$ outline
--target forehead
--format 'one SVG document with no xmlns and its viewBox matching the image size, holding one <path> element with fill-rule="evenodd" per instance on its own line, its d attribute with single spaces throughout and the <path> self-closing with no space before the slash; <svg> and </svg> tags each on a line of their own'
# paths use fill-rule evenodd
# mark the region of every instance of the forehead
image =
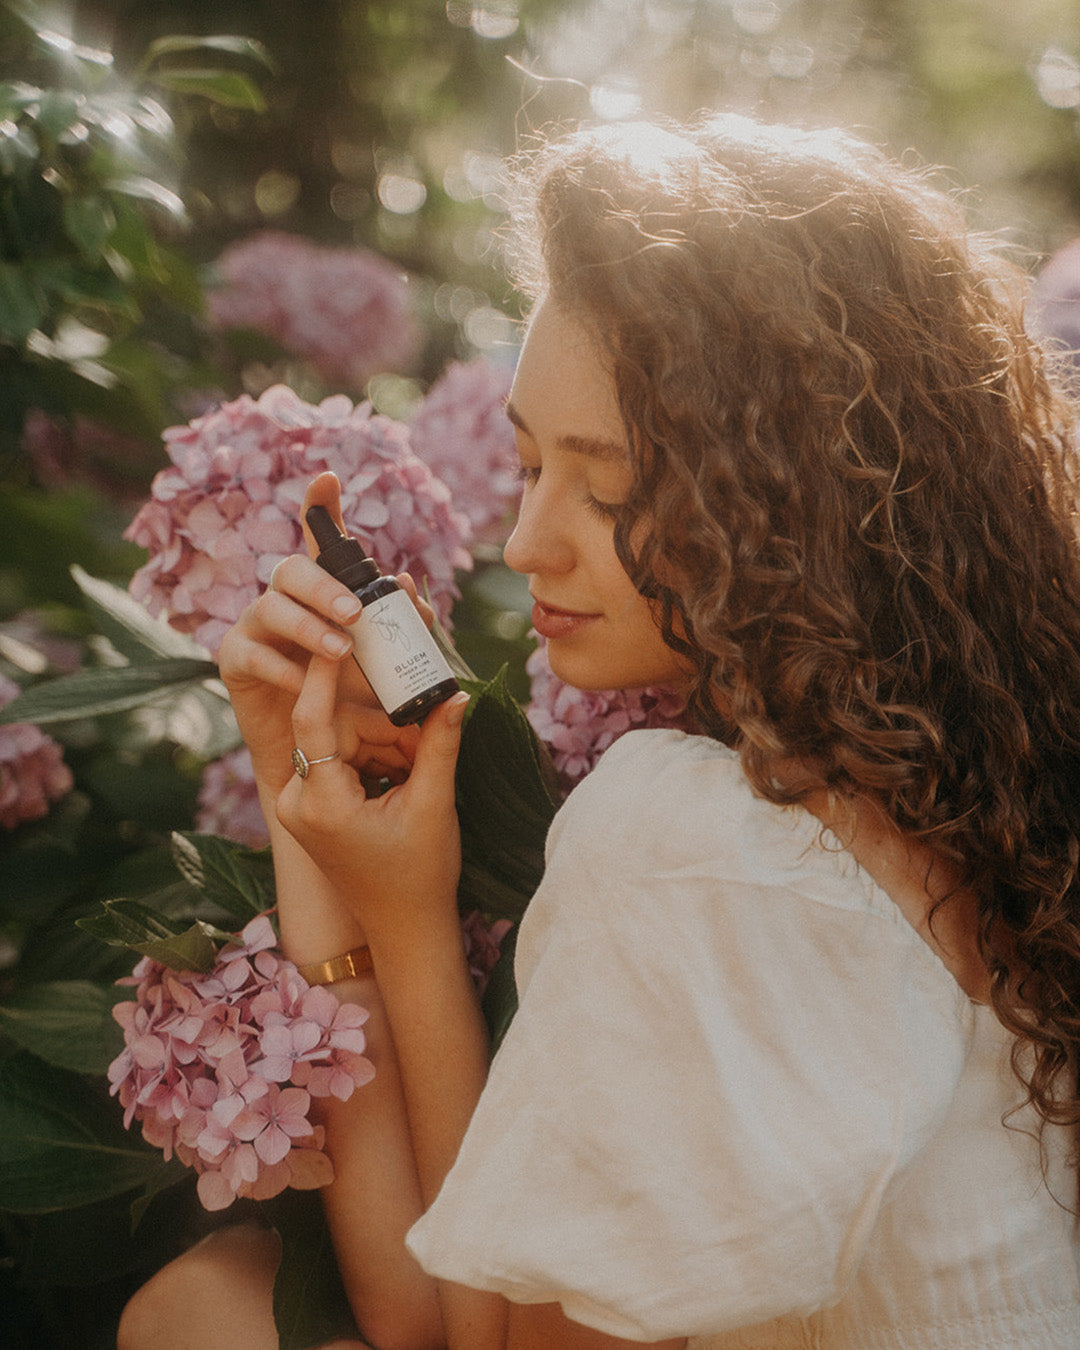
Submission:
<svg viewBox="0 0 1080 1350">
<path fill-rule="evenodd" d="M 530 435 L 576 436 L 600 442 L 611 441 L 625 448 L 625 437 L 610 364 L 582 324 L 544 298 L 531 314 L 509 399 L 508 411 L 513 421 Z"/>
</svg>

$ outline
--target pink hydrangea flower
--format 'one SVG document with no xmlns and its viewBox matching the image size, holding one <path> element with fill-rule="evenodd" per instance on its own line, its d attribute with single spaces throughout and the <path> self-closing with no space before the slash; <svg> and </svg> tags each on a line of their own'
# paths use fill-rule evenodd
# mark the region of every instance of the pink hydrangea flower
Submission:
<svg viewBox="0 0 1080 1350">
<path fill-rule="evenodd" d="M 259 800 L 250 755 L 246 747 L 240 747 L 205 766 L 197 799 L 196 830 L 202 833 L 216 834 L 252 848 L 264 848 L 270 840 Z"/>
<path fill-rule="evenodd" d="M 478 536 L 501 524 L 518 502 L 521 487 L 513 431 L 504 410 L 513 375 L 512 369 L 480 357 L 469 363 L 451 363 L 415 410 L 409 424 L 413 446 L 418 454 L 449 487 L 456 508 L 466 513 Z"/>
<path fill-rule="evenodd" d="M 73 774 L 64 762 L 60 745 L 36 726 L 26 723 L 0 724 L 0 827 L 10 830 L 25 822 L 43 818 L 54 803 L 70 791 L 73 785 Z M 19 685 L 0 674 L 0 706 L 4 706 L 20 693 Z"/>
<path fill-rule="evenodd" d="M 407 283 L 400 271 L 380 257 L 358 248 L 325 248 L 299 236 L 271 230 L 258 232 L 228 247 L 215 264 L 221 285 L 207 295 L 210 320 L 221 328 L 249 327 L 268 335 L 288 351 L 309 361 L 325 379 L 345 381 L 358 388 L 375 372 L 401 369 L 409 364 L 419 345 L 419 330 L 409 311 Z"/>
<path fill-rule="evenodd" d="M 407 428 L 340 394 L 311 406 L 285 386 L 275 386 L 255 401 L 246 395 L 166 433 L 164 439 L 173 465 L 154 476 L 150 499 L 138 513 L 125 535 L 149 550 L 150 560 L 131 578 L 130 593 L 215 654 L 226 631 L 265 586 L 277 561 L 303 547 L 299 513 L 308 481 L 329 468 L 342 480 L 342 512 L 348 530 L 360 538 L 385 573 L 408 571 L 427 581 L 433 604 L 445 623 L 457 592 L 453 570 L 470 566 L 468 519 L 451 508 L 449 490 L 411 450 Z"/>
<path fill-rule="evenodd" d="M 663 687 L 608 691 L 582 691 L 564 683 L 552 672 L 542 641 L 530 656 L 525 667 L 531 679 L 530 701 L 525 714 L 539 737 L 546 743 L 565 786 L 570 788 L 594 768 L 604 750 L 627 731 L 633 728 L 672 728 L 693 732 L 696 726 L 680 696 Z"/>
<path fill-rule="evenodd" d="M 256 1180 L 259 1161 L 269 1164 L 281 1163 L 291 1150 L 293 1139 L 302 1139 L 311 1134 L 311 1124 L 306 1117 L 311 1104 L 311 1096 L 306 1090 L 294 1087 L 282 1088 L 276 1083 L 269 1083 L 265 1092 L 260 1091 L 233 1116 L 228 1127 L 236 1139 L 252 1142 L 256 1160 L 250 1175 L 243 1178 L 247 1183 Z"/>
<path fill-rule="evenodd" d="M 138 1120 L 144 1138 L 170 1158 L 174 1153 L 199 1174 L 198 1193 L 206 1209 L 223 1209 L 238 1196 L 267 1199 L 289 1186 L 304 1189 L 323 1185 L 334 1178 L 322 1127 L 309 1120 L 312 1099 L 332 1095 L 344 1101 L 374 1076 L 374 1067 L 364 1055 L 366 1010 L 354 1004 L 341 1004 L 325 989 L 310 987 L 294 965 L 274 950 L 276 936 L 267 916 L 260 916 L 245 927 L 237 945 L 223 950 L 210 973 L 176 972 L 146 957 L 139 962 L 132 976 L 118 983 L 136 986 L 136 1000 L 118 1003 L 112 1013 L 124 1031 L 125 1048 L 108 1068 L 111 1090 L 123 1106 L 125 1127 Z"/>
</svg>

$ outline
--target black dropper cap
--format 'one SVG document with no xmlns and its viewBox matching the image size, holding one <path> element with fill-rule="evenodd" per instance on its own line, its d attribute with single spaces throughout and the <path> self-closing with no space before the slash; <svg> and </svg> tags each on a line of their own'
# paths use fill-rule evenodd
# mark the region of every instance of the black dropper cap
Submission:
<svg viewBox="0 0 1080 1350">
<path fill-rule="evenodd" d="M 375 561 L 368 557 L 358 541 L 341 534 L 326 507 L 314 504 L 307 512 L 305 518 L 319 548 L 318 564 L 354 592 L 382 575 Z"/>
</svg>

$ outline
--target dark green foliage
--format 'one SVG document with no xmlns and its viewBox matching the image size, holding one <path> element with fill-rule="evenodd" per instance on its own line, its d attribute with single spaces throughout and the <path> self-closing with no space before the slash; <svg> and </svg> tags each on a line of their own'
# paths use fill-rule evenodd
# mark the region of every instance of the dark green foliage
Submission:
<svg viewBox="0 0 1080 1350">
<path fill-rule="evenodd" d="M 470 708 L 463 732 L 457 779 L 457 806 L 462 829 L 463 875 L 459 894 L 463 911 L 475 908 L 502 917 L 518 920 L 542 873 L 547 830 L 558 801 L 553 767 L 516 702 L 508 691 L 504 669 L 484 689 L 484 694 Z"/>
<path fill-rule="evenodd" d="M 0 238 L 0 376 L 6 393 L 0 427 L 0 462 L 15 455 L 25 413 L 36 408 L 68 419 L 80 413 L 151 444 L 172 413 L 171 394 L 202 383 L 202 373 L 190 354 L 162 340 L 170 330 L 188 331 L 201 313 L 202 292 L 195 268 L 178 246 L 188 219 L 178 188 L 174 123 L 158 99 L 177 75 L 173 65 L 182 52 L 150 51 L 138 82 L 131 84 L 115 75 L 109 53 L 70 41 L 66 45 L 31 4 L 8 5 L 4 10 L 3 78 L 0 88 Z M 257 103 L 257 86 L 245 71 L 205 69 L 190 90 L 205 99 L 236 101 L 245 87 Z M 251 51 L 217 47 L 205 54 L 216 60 L 251 58 Z"/>
<path fill-rule="evenodd" d="M 282 1258 L 274 1288 L 274 1312 L 279 1334 L 281 1350 L 303 1350 L 337 1337 L 357 1336 L 357 1331 L 342 1285 L 320 1199 L 316 1192 L 285 1191 L 264 1207 L 263 1220 L 276 1228 L 282 1238 Z"/>
</svg>

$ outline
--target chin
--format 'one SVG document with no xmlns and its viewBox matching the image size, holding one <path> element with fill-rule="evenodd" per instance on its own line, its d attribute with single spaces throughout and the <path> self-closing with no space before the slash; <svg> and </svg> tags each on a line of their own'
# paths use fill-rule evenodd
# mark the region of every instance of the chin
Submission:
<svg viewBox="0 0 1080 1350">
<path fill-rule="evenodd" d="M 672 685 L 679 682 L 679 676 L 669 671 L 653 671 L 629 669 L 614 663 L 608 664 L 593 661 L 575 660 L 567 654 L 560 654 L 549 640 L 547 646 L 548 660 L 553 673 L 566 684 L 586 692 L 601 692 L 636 689 L 659 685 Z"/>
<path fill-rule="evenodd" d="M 566 653 L 557 651 L 557 643 L 550 640 L 545 644 L 549 664 L 554 675 L 566 684 L 578 689 L 590 691 L 608 690 L 623 687 L 614 670 L 606 670 L 595 662 L 577 659 Z"/>
</svg>

